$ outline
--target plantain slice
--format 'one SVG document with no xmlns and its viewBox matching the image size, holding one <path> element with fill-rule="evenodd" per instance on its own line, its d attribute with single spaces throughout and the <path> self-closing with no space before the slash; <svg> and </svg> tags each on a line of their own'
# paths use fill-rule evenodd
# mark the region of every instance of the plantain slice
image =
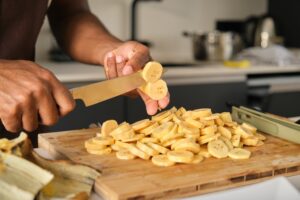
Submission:
<svg viewBox="0 0 300 200">
<path fill-rule="evenodd" d="M 169 160 L 167 155 L 156 155 L 154 156 L 153 156 L 151 160 L 153 164 L 158 166 L 165 167 L 171 166 L 175 164 L 175 162 L 174 162 L 170 160 Z"/>
<path fill-rule="evenodd" d="M 128 151 L 127 150 L 124 150 L 116 152 L 116 157 L 121 160 L 131 160 L 135 158 L 136 158 L 136 156 L 132 154 Z"/>
<path fill-rule="evenodd" d="M 250 157 L 251 153 L 251 152 L 245 149 L 239 148 L 236 148 L 232 149 L 230 152 L 229 150 L 228 156 L 233 159 L 248 159 Z"/>
<path fill-rule="evenodd" d="M 138 131 L 145 128 L 150 126 L 151 125 L 151 121 L 148 119 L 145 119 L 138 121 L 132 124 L 131 125 L 133 129 L 133 130 Z"/>
<path fill-rule="evenodd" d="M 149 82 L 144 86 L 140 87 L 140 89 L 152 99 L 155 100 L 160 100 L 167 96 L 168 90 L 166 82 L 160 79 L 152 83 L 153 82 Z"/>
<path fill-rule="evenodd" d="M 160 63 L 153 61 L 151 61 L 147 63 L 146 64 L 142 71 L 142 76 L 146 82 L 154 82 L 160 79 L 162 75 L 163 69 L 162 65 Z"/>
<path fill-rule="evenodd" d="M 198 154 L 197 156 L 196 154 L 191 162 L 193 164 L 198 164 L 204 160 L 204 157 L 202 155 Z"/>
<path fill-rule="evenodd" d="M 224 158 L 228 156 L 229 149 L 228 148 L 226 144 L 221 140 L 217 139 L 218 140 L 214 140 L 209 142 L 207 148 L 208 146 L 208 152 L 213 156 L 217 158 Z"/>
<path fill-rule="evenodd" d="M 87 149 L 89 148 L 86 149 L 88 153 L 96 155 L 106 155 L 111 153 L 112 149 L 109 147 L 108 147 L 104 149 L 96 149 L 98 150 L 94 149 Z"/>
<path fill-rule="evenodd" d="M 101 127 L 101 134 L 104 138 L 105 137 L 109 136 L 112 131 L 118 127 L 118 124 L 116 120 L 108 120 L 104 122 Z"/>
<path fill-rule="evenodd" d="M 194 154 L 191 152 L 183 150 L 175 150 L 173 151 L 169 151 L 167 154 L 168 159 L 173 162 L 180 163 L 191 163 L 194 157 Z"/>
<path fill-rule="evenodd" d="M 169 150 L 166 148 L 160 145 L 153 143 L 146 143 L 155 150 L 162 154 L 166 154 Z"/>
<path fill-rule="evenodd" d="M 137 148 L 138 148 L 150 156 L 158 155 L 159 153 L 159 152 L 155 150 L 146 144 L 139 142 L 136 143 Z"/>
</svg>

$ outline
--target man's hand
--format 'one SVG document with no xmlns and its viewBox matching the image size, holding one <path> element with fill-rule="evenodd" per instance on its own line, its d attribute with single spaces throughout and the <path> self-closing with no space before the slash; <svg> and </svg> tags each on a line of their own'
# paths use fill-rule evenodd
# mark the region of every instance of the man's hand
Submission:
<svg viewBox="0 0 300 200">
<path fill-rule="evenodd" d="M 124 43 L 109 33 L 102 23 L 90 11 L 87 0 L 76 0 L 76 4 L 73 0 L 53 0 L 48 12 L 50 25 L 61 47 L 74 59 L 81 62 L 98 65 L 104 65 L 106 70 L 106 74 L 108 78 L 114 78 L 116 77 L 130 74 L 140 69 L 150 60 L 150 56 L 148 48 L 136 42 L 126 42 Z M 148 114 L 152 115 L 156 113 L 159 108 L 165 108 L 169 102 L 169 95 L 165 98 L 159 101 L 155 101 L 151 99 L 141 91 L 137 90 L 137 91 L 145 102 Z"/>
<path fill-rule="evenodd" d="M 106 76 L 110 79 L 125 75 L 128 75 L 137 71 L 141 69 L 147 62 L 151 60 L 150 54 L 148 48 L 137 42 L 132 41 L 126 42 L 121 44 L 116 48 L 105 55 L 104 64 Z M 144 102 L 146 106 L 147 112 L 150 115 L 154 115 L 158 109 L 162 109 L 166 107 L 169 103 L 169 93 L 166 97 L 159 101 L 153 100 L 148 96 L 138 89 L 135 93 L 140 95 Z"/>
<path fill-rule="evenodd" d="M 75 103 L 69 92 L 56 78 L 51 72 L 30 61 L 12 61 L 0 60 L 0 118 L 5 128 L 11 132 L 19 132 L 22 128 L 26 131 L 30 132 L 34 130 L 38 127 L 40 116 L 40 123 L 46 125 L 52 125 L 56 123 L 60 117 L 65 115 L 74 109 Z"/>
</svg>

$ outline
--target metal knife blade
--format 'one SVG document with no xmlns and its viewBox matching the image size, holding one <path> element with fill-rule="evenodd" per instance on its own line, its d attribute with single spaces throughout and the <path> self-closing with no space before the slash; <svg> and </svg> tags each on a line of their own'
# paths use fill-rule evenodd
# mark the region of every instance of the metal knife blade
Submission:
<svg viewBox="0 0 300 200">
<path fill-rule="evenodd" d="M 126 93 L 135 89 L 141 86 L 147 82 L 142 78 L 141 71 L 139 71 L 135 73 L 127 76 L 120 77 L 113 79 L 99 82 L 76 88 L 71 89 L 70 91 L 74 99 L 80 99 L 84 102 L 85 106 L 90 106 L 95 104 L 112 98 Z"/>
</svg>

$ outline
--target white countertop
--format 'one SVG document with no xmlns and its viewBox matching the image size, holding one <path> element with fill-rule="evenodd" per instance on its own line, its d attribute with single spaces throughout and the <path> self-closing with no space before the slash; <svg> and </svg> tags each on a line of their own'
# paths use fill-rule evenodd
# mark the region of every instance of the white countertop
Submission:
<svg viewBox="0 0 300 200">
<path fill-rule="evenodd" d="M 187 78 L 198 77 L 206 78 L 211 77 L 220 77 L 224 78 L 229 77 L 233 78 L 242 77 L 249 74 L 258 74 L 281 73 L 287 73 L 300 72 L 300 66 L 253 66 L 248 68 L 242 69 L 224 67 L 223 65 L 219 64 L 203 64 L 194 66 L 172 67 L 164 67 L 167 69 L 167 73 L 164 75 L 164 79 L 169 80 L 181 78 L 183 77 Z M 36 61 L 41 65 L 47 68 L 53 72 L 57 76 L 59 80 L 65 83 L 80 82 L 91 82 L 103 80 L 105 79 L 105 75 L 102 67 L 100 66 L 89 65 L 76 62 L 62 62 L 40 61 Z"/>
</svg>

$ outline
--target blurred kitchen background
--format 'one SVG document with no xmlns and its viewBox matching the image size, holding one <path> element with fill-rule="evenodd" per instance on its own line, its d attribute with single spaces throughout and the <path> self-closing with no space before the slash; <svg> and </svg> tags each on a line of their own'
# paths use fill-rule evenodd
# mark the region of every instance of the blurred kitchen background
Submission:
<svg viewBox="0 0 300 200">
<path fill-rule="evenodd" d="M 189 109 L 204 107 L 212 107 L 215 113 L 231 109 L 229 105 L 244 105 L 287 117 L 300 116 L 300 52 L 300 24 L 298 20 L 300 16 L 300 0 L 151 0 L 89 0 L 91 9 L 112 33 L 123 40 L 135 39 L 149 45 L 153 58 L 161 63 L 168 69 L 165 78 L 169 85 L 171 96 L 171 106 L 183 106 Z M 101 68 L 73 62 L 60 51 L 52 35 L 46 19 L 36 46 L 36 59 L 38 63 L 54 71 L 58 78 L 70 88 L 105 79 Z M 126 120 L 130 122 L 147 117 L 143 103 L 140 99 L 129 99 L 125 97 L 119 97 L 85 109 L 79 102 L 77 109 L 53 128 L 54 130 L 82 128 L 91 123 L 100 122 L 109 118 L 115 118 L 120 122 Z"/>
</svg>

